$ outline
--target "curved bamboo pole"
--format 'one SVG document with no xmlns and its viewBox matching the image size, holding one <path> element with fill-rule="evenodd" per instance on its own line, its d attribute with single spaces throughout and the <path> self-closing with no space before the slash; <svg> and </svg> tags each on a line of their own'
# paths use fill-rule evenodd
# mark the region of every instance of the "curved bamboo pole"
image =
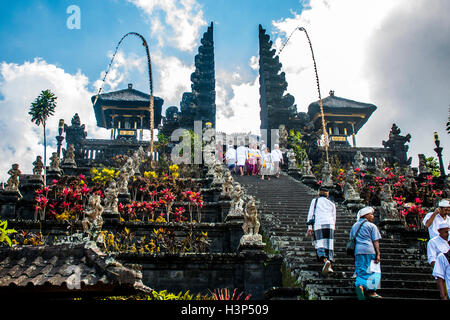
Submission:
<svg viewBox="0 0 450 320">
<path fill-rule="evenodd" d="M 105 81 L 119 48 L 124 39 L 130 35 L 133 35 L 138 37 L 142 40 L 142 44 L 145 48 L 147 57 L 149 77 L 150 102 L 149 104 L 150 124 L 150 131 L 151 135 L 150 142 L 150 166 L 153 167 L 153 160 L 154 142 L 153 144 L 154 136 L 154 106 L 153 85 L 151 63 L 151 58 L 147 42 L 143 36 L 138 33 L 134 32 L 129 32 L 122 37 L 116 46 L 115 50 L 106 72 L 103 78 L 101 87 L 100 87 L 98 92 L 94 101 L 94 105 L 95 105 L 102 90 Z"/>
</svg>

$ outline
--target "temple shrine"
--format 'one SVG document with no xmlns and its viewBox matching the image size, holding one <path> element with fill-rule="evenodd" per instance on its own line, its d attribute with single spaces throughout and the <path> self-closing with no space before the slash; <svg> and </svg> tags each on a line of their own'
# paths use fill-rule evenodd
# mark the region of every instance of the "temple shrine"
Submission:
<svg viewBox="0 0 450 320">
<path fill-rule="evenodd" d="M 330 91 L 329 96 L 323 99 L 322 100 L 323 109 L 326 128 L 329 138 L 329 142 L 330 146 L 349 146 L 347 139 L 347 137 L 352 136 L 352 143 L 353 147 L 356 147 L 356 140 L 355 136 L 357 133 L 368 120 L 373 112 L 378 108 L 375 105 L 351 100 L 335 96 L 334 91 Z M 308 108 L 308 114 L 316 130 L 322 127 L 320 104 L 318 100 L 310 104 Z"/>
<path fill-rule="evenodd" d="M 93 106 L 98 127 L 111 130 L 111 139 L 135 139 L 143 140 L 143 129 L 150 130 L 150 113 L 149 109 L 150 99 L 150 95 L 137 90 L 133 88 L 132 84 L 128 84 L 128 88 L 123 90 L 100 94 L 97 100 Z M 154 122 L 156 127 L 161 121 L 161 113 L 164 100 L 158 97 L 154 97 Z M 94 103 L 96 96 L 92 96 L 91 100 Z"/>
</svg>

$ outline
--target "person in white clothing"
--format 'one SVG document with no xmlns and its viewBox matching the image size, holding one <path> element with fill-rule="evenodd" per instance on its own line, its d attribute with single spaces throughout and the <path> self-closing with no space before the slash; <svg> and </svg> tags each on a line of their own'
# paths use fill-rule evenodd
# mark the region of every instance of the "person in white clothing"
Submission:
<svg viewBox="0 0 450 320">
<path fill-rule="evenodd" d="M 239 170 L 241 176 L 245 175 L 244 174 L 244 168 L 248 155 L 248 148 L 241 144 L 237 149 L 236 151 L 237 159 L 236 161 L 237 167 Z"/>
<path fill-rule="evenodd" d="M 436 259 L 436 262 L 433 269 L 433 275 L 437 280 L 437 284 L 441 299 L 444 300 L 449 300 L 448 288 L 450 288 L 450 265 L 449 261 L 450 257 L 450 251 L 439 254 Z"/>
<path fill-rule="evenodd" d="M 438 207 L 434 212 L 430 212 L 424 217 L 422 222 L 425 227 L 428 228 L 429 234 L 429 238 L 431 239 L 439 235 L 437 229 L 440 223 L 445 222 L 449 222 L 447 216 L 450 212 L 450 201 L 444 199 L 439 202 Z"/>
<path fill-rule="evenodd" d="M 449 226 L 445 221 L 438 226 L 439 235 L 429 240 L 427 246 L 427 250 L 428 262 L 433 268 L 435 263 L 438 254 L 443 252 L 446 253 L 450 248 L 448 241 L 449 230 Z"/>
<path fill-rule="evenodd" d="M 281 168 L 280 164 L 282 164 L 284 163 L 283 158 L 283 156 L 278 144 L 276 144 L 275 143 L 274 148 L 271 153 L 273 162 L 274 164 L 274 173 L 277 178 L 279 178 L 281 172 Z"/>
<path fill-rule="evenodd" d="M 225 155 L 226 161 L 228 167 L 231 172 L 236 172 L 235 170 L 237 159 L 236 154 L 236 150 L 233 145 L 228 145 L 227 150 Z"/>
<path fill-rule="evenodd" d="M 313 243 L 316 250 L 318 260 L 324 263 L 322 270 L 322 274 L 326 276 L 329 272 L 333 272 L 331 265 L 334 259 L 334 233 L 336 221 L 336 208 L 334 203 L 328 199 L 329 194 L 328 190 L 321 188 L 319 191 L 319 197 L 312 200 L 308 214 L 307 221 L 308 228 L 307 235 L 309 236 L 313 236 Z"/>
</svg>

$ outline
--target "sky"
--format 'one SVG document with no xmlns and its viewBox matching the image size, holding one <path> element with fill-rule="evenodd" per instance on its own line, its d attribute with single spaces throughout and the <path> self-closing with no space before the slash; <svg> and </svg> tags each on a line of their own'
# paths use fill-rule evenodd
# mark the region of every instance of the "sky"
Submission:
<svg viewBox="0 0 450 320">
<path fill-rule="evenodd" d="M 259 133 L 258 24 L 266 29 L 278 51 L 295 28 L 301 26 L 306 27 L 312 43 L 317 64 L 322 98 L 334 89 L 336 96 L 376 105 L 377 109 L 356 137 L 358 146 L 381 147 L 393 123 L 397 124 L 403 135 L 412 134 L 408 153 L 417 167 L 419 153 L 435 157 L 433 131 L 438 132 L 444 152 L 445 169 L 449 164 L 450 137 L 445 130 L 450 106 L 450 21 L 446 16 L 450 9 L 450 0 L 282 0 L 278 1 L 258 0 L 66 0 L 22 0 L 12 1 L 0 0 L 2 7 L 0 11 L 0 134 L 0 180 L 6 180 L 12 163 L 19 163 L 23 173 L 31 173 L 32 163 L 43 151 L 43 129 L 30 122 L 29 106 L 42 90 L 49 89 L 59 98 L 55 114 L 48 121 L 48 156 L 55 150 L 58 121 L 63 118 L 67 124 L 77 112 L 90 138 L 109 138 L 109 132 L 97 127 L 90 99 L 103 84 L 103 92 L 125 89 L 130 82 L 138 90 L 149 93 L 147 62 L 144 49 L 136 37 L 128 37 L 122 44 L 104 84 L 102 80 L 118 41 L 128 32 L 138 32 L 146 38 L 150 48 L 155 95 L 164 99 L 163 113 L 168 106 L 179 106 L 183 92 L 190 92 L 190 75 L 194 70 L 194 60 L 202 36 L 210 22 L 214 24 L 217 121 L 217 131 Z M 310 51 L 303 32 L 295 32 L 279 56 L 289 85 L 286 92 L 293 95 L 299 112 L 306 112 L 309 104 L 318 100 L 318 96 Z"/>
</svg>

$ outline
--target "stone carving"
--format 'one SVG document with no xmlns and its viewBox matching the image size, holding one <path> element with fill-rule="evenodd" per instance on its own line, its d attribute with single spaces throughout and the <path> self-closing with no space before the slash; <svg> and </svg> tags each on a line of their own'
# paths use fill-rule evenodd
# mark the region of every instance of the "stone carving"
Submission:
<svg viewBox="0 0 450 320">
<path fill-rule="evenodd" d="M 81 121 L 77 112 L 71 120 L 71 127 L 64 123 L 64 131 L 66 134 L 66 140 L 67 146 L 74 145 L 75 151 L 75 159 L 77 160 L 82 158 L 81 149 L 81 144 L 83 140 L 87 138 L 87 132 L 85 132 L 85 124 L 81 125 Z"/>
<path fill-rule="evenodd" d="M 220 163 L 216 163 L 214 166 L 214 172 L 212 184 L 214 186 L 222 185 L 223 183 L 223 171 L 222 166 Z"/>
<path fill-rule="evenodd" d="M 288 170 L 298 170 L 297 165 L 295 152 L 291 149 L 290 148 L 287 152 L 288 162 Z"/>
<path fill-rule="evenodd" d="M 420 154 L 418 155 L 419 161 L 419 174 L 422 175 L 431 175 L 431 173 L 427 166 L 426 165 L 426 158 L 424 154 Z"/>
<path fill-rule="evenodd" d="M 354 168 L 358 168 L 362 170 L 363 172 L 366 168 L 366 167 L 364 163 L 364 158 L 361 152 L 361 151 L 358 150 L 355 155 L 353 165 Z"/>
<path fill-rule="evenodd" d="M 240 246 L 251 247 L 260 247 L 264 245 L 262 242 L 262 237 L 259 233 L 260 225 L 258 218 L 257 210 L 254 198 L 249 196 L 249 200 L 245 207 L 244 216 L 244 222 L 242 227 L 244 234 L 240 240 Z"/>
<path fill-rule="evenodd" d="M 233 190 L 233 186 L 234 180 L 229 170 L 226 170 L 224 175 L 223 182 L 223 189 L 221 195 L 223 197 L 229 197 L 231 198 Z"/>
<path fill-rule="evenodd" d="M 42 173 L 44 165 L 42 160 L 42 156 L 37 156 L 35 161 L 31 164 L 33 164 L 33 175 L 42 175 Z"/>
<path fill-rule="evenodd" d="M 230 208 L 228 215 L 235 216 L 240 216 L 244 215 L 244 205 L 243 192 L 240 184 L 236 182 L 234 185 L 234 187 L 232 195 L 232 200 Z"/>
<path fill-rule="evenodd" d="M 400 135 L 401 131 L 395 123 L 394 123 L 389 134 L 389 141 L 382 141 L 383 146 L 391 150 L 393 155 L 392 162 L 396 162 L 400 165 L 407 165 L 411 164 L 412 158 L 407 158 L 407 153 L 409 146 L 404 145 L 408 142 L 410 142 L 411 136 L 410 134 L 403 136 Z"/>
<path fill-rule="evenodd" d="M 354 171 L 352 166 L 350 166 L 347 171 L 344 189 L 344 197 L 347 202 L 351 202 L 360 201 L 361 199 L 359 194 L 355 189 L 355 184 Z"/>
<path fill-rule="evenodd" d="M 396 208 L 396 204 L 393 200 L 391 188 L 389 184 L 385 184 L 380 194 L 381 205 L 380 210 L 380 220 L 392 220 L 399 221 L 401 220 L 401 216 Z"/>
<path fill-rule="evenodd" d="M 134 176 L 134 165 L 133 160 L 132 158 L 128 158 L 125 163 L 120 170 L 120 172 L 118 176 L 118 190 L 119 194 L 128 194 L 128 181 L 130 177 Z"/>
<path fill-rule="evenodd" d="M 63 165 L 68 166 L 76 167 L 75 156 L 75 148 L 73 144 L 69 144 L 68 148 L 65 153 L 63 161 Z"/>
<path fill-rule="evenodd" d="M 322 182 L 321 186 L 326 187 L 332 187 L 333 185 L 332 174 L 330 165 L 328 162 L 324 162 L 324 166 L 323 166 L 321 174 L 322 178 Z"/>
<path fill-rule="evenodd" d="M 376 165 L 375 172 L 376 176 L 385 178 L 384 177 L 386 176 L 384 169 L 385 167 L 385 164 L 382 158 L 376 158 Z"/>
<path fill-rule="evenodd" d="M 138 151 L 134 151 L 136 152 L 133 152 L 132 159 L 131 157 L 133 164 L 133 170 L 135 174 L 140 174 L 140 168 L 143 158 L 142 160 L 141 156 L 140 156 Z"/>
<path fill-rule="evenodd" d="M 56 173 L 61 173 L 60 162 L 61 162 L 59 156 L 58 158 L 57 152 L 53 152 L 51 157 L 50 160 L 50 166 L 49 171 L 58 172 Z"/>
<path fill-rule="evenodd" d="M 405 180 L 404 185 L 408 188 L 410 189 L 411 188 L 415 185 L 415 175 L 413 170 L 411 166 L 409 165 L 408 165 L 405 171 Z"/>
<path fill-rule="evenodd" d="M 6 191 L 12 191 L 16 192 L 20 190 L 18 189 L 19 185 L 19 178 L 21 174 L 21 172 L 19 169 L 19 164 L 13 164 L 11 168 L 8 172 L 8 173 L 10 176 L 8 180 L 7 181 L 7 185 L 5 188 Z"/>
<path fill-rule="evenodd" d="M 312 171 L 312 167 L 310 162 L 308 158 L 306 156 L 302 162 L 302 171 L 301 169 L 302 176 L 314 176 L 313 172 Z"/>
<path fill-rule="evenodd" d="M 100 233 L 103 223 L 102 215 L 103 211 L 103 207 L 101 205 L 101 199 L 99 194 L 94 194 L 90 196 L 88 201 L 88 205 L 85 211 L 85 217 L 82 221 L 83 231 L 88 233 L 92 240 L 96 241 L 100 240 L 99 237 L 102 234 Z"/>
<path fill-rule="evenodd" d="M 118 209 L 118 194 L 119 194 L 118 190 L 116 186 L 116 181 L 112 180 L 109 185 L 105 190 L 104 192 L 105 196 L 104 201 L 105 206 L 104 207 L 104 212 L 107 213 L 115 214 L 119 214 Z"/>
<path fill-rule="evenodd" d="M 289 135 L 284 124 L 280 124 L 279 129 L 279 145 L 281 150 L 286 150 L 288 145 L 288 137 Z"/>
</svg>

